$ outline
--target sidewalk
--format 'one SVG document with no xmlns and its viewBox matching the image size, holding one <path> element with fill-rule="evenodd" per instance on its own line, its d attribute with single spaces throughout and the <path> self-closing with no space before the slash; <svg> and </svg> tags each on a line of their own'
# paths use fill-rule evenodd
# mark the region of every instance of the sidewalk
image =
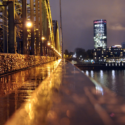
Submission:
<svg viewBox="0 0 125 125">
<path fill-rule="evenodd" d="M 15 113 L 11 118 L 6 124 L 7 125 L 61 125 L 124 125 L 125 123 L 125 102 L 121 97 L 117 97 L 114 93 L 105 88 L 103 88 L 98 84 L 93 84 L 93 82 L 84 74 L 74 66 L 68 62 L 61 62 L 58 66 L 56 70 L 46 79 L 42 82 L 40 86 L 36 89 L 31 98 L 29 102 L 26 103 L 17 111 Z"/>
</svg>

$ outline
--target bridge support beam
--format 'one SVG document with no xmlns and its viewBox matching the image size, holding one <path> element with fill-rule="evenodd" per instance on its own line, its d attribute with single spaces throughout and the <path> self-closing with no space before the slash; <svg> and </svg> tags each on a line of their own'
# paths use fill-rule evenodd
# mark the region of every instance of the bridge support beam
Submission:
<svg viewBox="0 0 125 125">
<path fill-rule="evenodd" d="M 14 7 L 14 2 L 9 2 L 8 5 L 8 18 L 9 26 L 8 24 L 9 28 L 9 32 L 8 45 L 8 53 L 15 53 L 16 47 L 16 30 L 14 22 L 15 15 L 14 10 L 15 12 Z"/>
<path fill-rule="evenodd" d="M 40 55 L 39 42 L 40 42 L 39 39 L 39 30 L 38 17 L 38 12 L 39 14 L 38 9 L 38 0 L 35 0 L 35 4 L 36 16 L 36 55 Z"/>
<path fill-rule="evenodd" d="M 42 0 L 39 0 L 39 4 L 40 12 L 40 55 L 42 56 L 43 55 L 43 51 L 42 38 Z"/>
<path fill-rule="evenodd" d="M 4 14 L 3 19 L 3 51 L 4 53 L 8 53 L 8 45 L 7 32 L 8 31 L 7 24 L 7 6 L 4 6 L 3 9 L 3 16 Z"/>
<path fill-rule="evenodd" d="M 22 13 L 23 27 L 23 51 L 20 53 L 25 54 L 27 54 L 27 30 L 25 22 L 26 24 L 26 0 L 22 0 Z"/>
<path fill-rule="evenodd" d="M 30 0 L 30 18 L 32 22 L 33 26 L 31 28 L 31 55 L 34 55 L 34 1 L 32 0 Z"/>
</svg>

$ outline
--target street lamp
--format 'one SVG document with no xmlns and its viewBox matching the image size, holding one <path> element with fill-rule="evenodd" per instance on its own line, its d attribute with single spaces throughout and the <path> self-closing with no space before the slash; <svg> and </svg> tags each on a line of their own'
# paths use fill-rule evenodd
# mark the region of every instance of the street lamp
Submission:
<svg viewBox="0 0 125 125">
<path fill-rule="evenodd" d="M 29 45 L 31 45 L 31 43 L 30 40 L 31 38 L 30 37 L 32 36 L 30 34 L 29 32 L 31 32 L 31 29 L 33 27 L 33 23 L 29 20 L 26 21 L 26 27 L 28 32 L 27 32 L 28 34 L 27 34 L 27 41 L 29 41 L 27 42 L 27 52 L 29 54 L 31 53 L 29 51 L 31 51 L 32 48 L 31 47 L 29 48 Z M 30 49 L 30 50 L 29 49 Z"/>
<path fill-rule="evenodd" d="M 33 27 L 32 26 L 32 22 L 31 21 L 27 21 L 26 23 L 26 27 L 29 28 Z"/>
<path fill-rule="evenodd" d="M 51 45 L 49 41 L 47 44 L 49 47 Z"/>
<path fill-rule="evenodd" d="M 47 38 L 43 37 L 42 36 L 42 40 L 45 40 Z"/>
<path fill-rule="evenodd" d="M 51 44 L 48 40 L 47 44 L 48 48 L 50 48 Z M 48 52 L 49 56 L 51 53 L 49 49 Z"/>
<path fill-rule="evenodd" d="M 47 46 L 45 40 L 46 42 L 46 38 L 43 36 L 40 38 L 42 39 L 42 43 L 44 47 L 43 55 L 46 55 L 47 53 Z"/>
<path fill-rule="evenodd" d="M 60 1 L 60 38 L 61 36 L 60 40 L 61 44 L 62 49 L 61 47 L 62 51 L 62 60 L 63 58 L 63 39 L 62 26 L 62 18 L 61 5 L 61 0 Z"/>
</svg>

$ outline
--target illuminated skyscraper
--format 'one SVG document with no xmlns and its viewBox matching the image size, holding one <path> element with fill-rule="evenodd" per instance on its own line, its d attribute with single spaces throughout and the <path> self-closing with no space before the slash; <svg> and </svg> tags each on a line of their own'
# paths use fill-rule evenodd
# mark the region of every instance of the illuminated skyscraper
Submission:
<svg viewBox="0 0 125 125">
<path fill-rule="evenodd" d="M 100 19 L 102 20 L 95 20 L 93 21 L 94 31 L 94 48 L 97 49 L 98 47 L 102 47 L 104 49 L 108 48 L 107 47 L 107 31 L 106 24 L 106 20 Z"/>
</svg>

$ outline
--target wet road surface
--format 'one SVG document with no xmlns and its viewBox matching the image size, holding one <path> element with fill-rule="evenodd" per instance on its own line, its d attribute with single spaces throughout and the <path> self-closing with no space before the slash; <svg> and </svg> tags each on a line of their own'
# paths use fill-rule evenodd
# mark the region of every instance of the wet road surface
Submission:
<svg viewBox="0 0 125 125">
<path fill-rule="evenodd" d="M 36 67 L 34 67 L 24 70 L 20 71 L 10 74 L 2 76 L 0 76 L 0 125 L 3 125 L 18 108 L 25 102 L 29 101 L 31 96 L 31 95 L 34 91 L 46 77 L 50 75 L 51 71 L 52 72 L 54 71 L 58 64 L 58 61 L 57 61 L 49 63 L 40 65 Z"/>
<path fill-rule="evenodd" d="M 42 81 L 38 88 L 36 88 L 27 102 L 22 105 L 7 122 L 6 125 L 60 125 L 125 125 L 125 100 L 122 98 L 118 96 L 113 92 L 106 88 L 101 86 L 101 85 L 92 79 L 90 79 L 78 69 L 68 62 L 66 62 L 62 61 L 58 66 L 54 72 L 49 75 L 46 79 Z"/>
</svg>

